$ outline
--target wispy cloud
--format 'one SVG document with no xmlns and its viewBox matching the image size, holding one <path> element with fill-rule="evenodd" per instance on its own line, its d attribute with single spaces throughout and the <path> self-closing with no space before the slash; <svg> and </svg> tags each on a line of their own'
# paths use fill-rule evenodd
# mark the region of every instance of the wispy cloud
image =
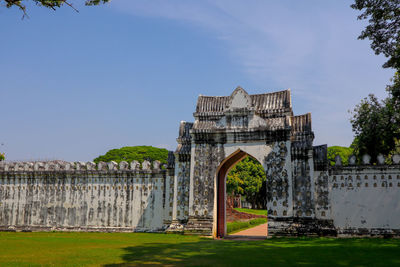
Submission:
<svg viewBox="0 0 400 267">
<path fill-rule="evenodd" d="M 231 0 L 197 1 L 175 0 L 166 1 L 160 0 L 120 0 L 112 3 L 120 10 L 138 16 L 153 17 L 174 20 L 208 31 L 218 40 L 225 42 L 233 62 L 241 67 L 244 72 L 262 89 L 273 85 L 279 89 L 292 87 L 294 108 L 297 113 L 312 112 L 314 117 L 313 121 L 317 139 L 316 143 L 340 144 L 345 145 L 351 142 L 352 136 L 347 111 L 369 93 L 375 93 L 382 98 L 385 94 L 384 88 L 393 72 L 380 68 L 385 59 L 373 55 L 367 41 L 358 41 L 357 37 L 364 25 L 356 20 L 357 13 L 352 10 L 347 2 L 309 0 L 305 1 L 263 1 L 259 0 L 249 1 Z"/>
</svg>

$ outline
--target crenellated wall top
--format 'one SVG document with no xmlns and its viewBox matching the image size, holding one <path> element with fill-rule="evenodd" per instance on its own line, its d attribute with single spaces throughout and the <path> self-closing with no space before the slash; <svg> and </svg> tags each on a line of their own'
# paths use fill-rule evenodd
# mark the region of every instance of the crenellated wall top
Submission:
<svg viewBox="0 0 400 267">
<path fill-rule="evenodd" d="M 386 159 L 383 154 L 379 154 L 377 157 L 377 161 L 376 165 L 372 165 L 371 162 L 371 156 L 367 154 L 364 154 L 361 159 L 361 164 L 358 164 L 357 161 L 356 156 L 354 155 L 349 156 L 348 161 L 348 165 L 343 166 L 343 162 L 342 159 L 340 155 L 335 156 L 335 163 L 332 167 L 336 168 L 347 167 L 367 167 L 365 166 L 380 167 L 396 165 L 400 165 L 400 155 L 396 154 L 392 156 L 392 164 L 390 165 L 386 164 Z"/>
<path fill-rule="evenodd" d="M 97 163 L 91 162 L 44 162 L 10 162 L 0 163 L 0 172 L 33 172 L 50 171 L 55 172 L 59 171 L 74 172 L 87 171 L 110 172 L 119 172 L 123 171 L 128 172 L 142 172 L 146 173 L 158 172 L 162 171 L 166 169 L 166 165 L 161 163 L 160 161 L 156 161 L 152 162 L 146 160 L 141 163 L 137 161 L 133 161 L 129 163 L 125 161 L 118 163 L 114 161 L 108 162 L 101 162 Z"/>
</svg>

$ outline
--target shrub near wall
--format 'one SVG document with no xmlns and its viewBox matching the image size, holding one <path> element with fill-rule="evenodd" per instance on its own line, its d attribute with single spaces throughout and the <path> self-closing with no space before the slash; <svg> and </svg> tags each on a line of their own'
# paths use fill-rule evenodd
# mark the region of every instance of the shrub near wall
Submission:
<svg viewBox="0 0 400 267">
<path fill-rule="evenodd" d="M 134 160 L 139 161 L 141 164 L 145 159 L 152 162 L 157 160 L 164 164 L 167 163 L 168 154 L 168 150 L 163 148 L 159 148 L 150 146 L 127 146 L 117 149 L 113 149 L 109 150 L 106 154 L 98 157 L 93 160 L 96 163 L 103 162 L 107 162 L 114 161 L 118 163 L 122 161 L 132 162 Z"/>
<path fill-rule="evenodd" d="M 330 166 L 336 165 L 335 164 L 335 158 L 338 154 L 341 158 L 343 163 L 343 165 L 348 165 L 348 159 L 354 152 L 352 148 L 339 146 L 330 146 L 332 147 L 328 147 L 327 155 Z"/>
</svg>

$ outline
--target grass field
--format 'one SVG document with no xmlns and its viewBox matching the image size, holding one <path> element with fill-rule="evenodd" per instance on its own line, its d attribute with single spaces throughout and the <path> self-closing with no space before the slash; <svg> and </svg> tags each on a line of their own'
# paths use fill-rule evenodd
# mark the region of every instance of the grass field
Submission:
<svg viewBox="0 0 400 267">
<path fill-rule="evenodd" d="M 266 210 L 249 209 L 246 208 L 234 208 L 236 211 L 248 213 L 252 214 L 261 215 L 267 216 L 268 215 L 268 211 Z"/>
<path fill-rule="evenodd" d="M 293 265 L 322 266 L 336 265 L 347 266 L 387 266 L 400 265 L 400 239 L 333 239 L 323 238 L 273 239 L 262 241 L 213 240 L 209 238 L 168 234 L 120 233 L 10 233 L 0 232 L 0 266 L 32 266 L 43 265 L 86 266 L 106 266 L 169 265 L 188 266 L 192 265 L 201 266 L 266 266 Z"/>
</svg>

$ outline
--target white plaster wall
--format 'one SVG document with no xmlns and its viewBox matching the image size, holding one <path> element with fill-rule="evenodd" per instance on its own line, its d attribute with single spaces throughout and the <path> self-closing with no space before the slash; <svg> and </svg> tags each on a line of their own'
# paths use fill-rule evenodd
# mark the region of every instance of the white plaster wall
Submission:
<svg viewBox="0 0 400 267">
<path fill-rule="evenodd" d="M 330 188 L 331 219 L 333 217 L 334 225 L 340 229 L 357 228 L 375 228 L 400 229 L 400 174 L 399 170 L 374 170 L 369 169 L 361 171 L 348 171 L 329 176 Z"/>
<path fill-rule="evenodd" d="M 175 202 L 174 201 L 174 187 L 175 173 L 174 171 L 174 176 L 167 175 L 166 177 L 165 186 L 165 197 L 164 216 L 164 223 L 167 224 L 171 223 L 173 219 L 173 206 Z"/>
<path fill-rule="evenodd" d="M 88 175 L 72 174 L 65 176 L 54 173 L 45 175 L 35 174 L 35 178 L 28 180 L 27 174 L 20 174 L 14 175 L 10 178 L 0 177 L 0 227 L 25 227 L 76 228 L 129 228 L 133 230 L 157 230 L 163 227 L 164 212 L 163 203 L 164 177 L 160 175 L 143 174 L 132 177 L 114 173 Z"/>
</svg>

